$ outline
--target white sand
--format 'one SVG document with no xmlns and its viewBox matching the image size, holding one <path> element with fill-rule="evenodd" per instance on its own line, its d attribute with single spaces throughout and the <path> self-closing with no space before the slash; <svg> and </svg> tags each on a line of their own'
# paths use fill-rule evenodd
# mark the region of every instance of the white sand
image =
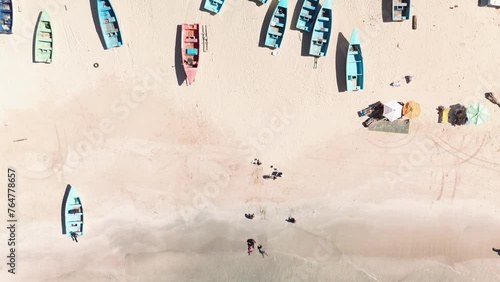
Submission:
<svg viewBox="0 0 500 282">
<path fill-rule="evenodd" d="M 490 248 L 500 247 L 499 202 L 499 108 L 484 100 L 484 92 L 492 91 L 500 96 L 499 10 L 477 6 L 477 1 L 416 1 L 412 13 L 418 15 L 418 30 L 411 30 L 411 23 L 382 23 L 381 1 L 334 0 L 334 27 L 328 56 L 319 60 L 318 69 L 312 70 L 313 58 L 301 56 L 301 33 L 288 29 L 279 56 L 271 57 L 271 50 L 257 46 L 268 5 L 259 7 L 249 0 L 228 0 L 221 14 L 213 16 L 199 10 L 200 0 L 179 1 L 137 0 L 132 5 L 122 0 L 113 1 L 123 32 L 125 47 L 103 51 L 92 17 L 88 1 L 15 1 L 23 10 L 16 14 L 15 35 L 0 37 L 4 65 L 0 115 L 2 164 L 17 167 L 18 264 L 16 276 L 8 274 L 6 264 L 0 262 L 0 281 L 494 281 L 499 280 L 499 258 Z M 417 100 L 423 109 L 408 135 L 368 132 L 355 113 L 374 101 Z M 179 85 L 175 65 L 177 25 L 185 22 L 198 22 L 209 25 L 209 52 L 201 54 L 200 69 L 193 86 Z M 345 49 L 336 50 L 340 31 L 347 40 L 355 26 L 360 32 L 366 65 L 366 91 L 359 93 L 338 93 L 336 64 L 343 65 Z M 85 208 L 85 233 L 77 245 L 60 232 L 60 204 L 67 183 L 79 189 Z M 484 125 L 459 127 L 437 124 L 436 106 L 481 101 L 490 109 L 491 117 Z M 53 65 L 31 63 L 32 37 L 36 16 L 45 7 L 53 19 L 56 47 Z M 270 256 L 262 260 L 258 253 L 246 255 L 246 238 L 254 238 L 266 248 Z M 286 176 L 275 181 L 262 179 L 262 175 L 270 172 L 270 164 L 279 168 Z M 414 82 L 394 89 L 388 85 L 407 75 L 414 75 Z M 257 156 L 263 163 L 262 167 L 251 166 L 250 161 Z M 294 226 L 283 221 L 291 214 L 298 220 Z M 256 218 L 249 222 L 242 215 L 254 211 Z M 2 242 L 0 252 L 4 258 L 8 247 Z M 5 242 L 7 231 L 2 227 L 0 241 Z M 289 1 L 291 13 L 297 1 Z M 5 197 L 0 204 L 6 211 Z"/>
</svg>

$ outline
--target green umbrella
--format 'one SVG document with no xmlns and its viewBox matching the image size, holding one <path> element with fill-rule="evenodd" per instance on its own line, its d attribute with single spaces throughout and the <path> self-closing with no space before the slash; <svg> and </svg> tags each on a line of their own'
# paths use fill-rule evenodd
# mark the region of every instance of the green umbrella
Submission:
<svg viewBox="0 0 500 282">
<path fill-rule="evenodd" d="M 482 123 L 485 122 L 489 115 L 488 110 L 485 106 L 479 103 L 477 103 L 468 107 L 466 112 L 467 114 L 468 119 L 470 123 L 477 125 Z"/>
</svg>

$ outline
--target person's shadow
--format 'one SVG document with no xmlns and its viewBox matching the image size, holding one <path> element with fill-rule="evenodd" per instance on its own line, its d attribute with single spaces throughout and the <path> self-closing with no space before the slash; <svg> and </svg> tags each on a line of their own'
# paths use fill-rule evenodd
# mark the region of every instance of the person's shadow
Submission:
<svg viewBox="0 0 500 282">
<path fill-rule="evenodd" d="M 499 256 L 500 254 L 500 249 L 498 249 L 492 248 L 492 250 L 498 254 Z"/>
</svg>

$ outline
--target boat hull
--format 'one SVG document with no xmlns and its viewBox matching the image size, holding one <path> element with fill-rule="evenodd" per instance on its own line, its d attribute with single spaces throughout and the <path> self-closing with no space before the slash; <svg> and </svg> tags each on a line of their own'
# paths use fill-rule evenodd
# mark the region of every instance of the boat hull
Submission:
<svg viewBox="0 0 500 282">
<path fill-rule="evenodd" d="M 210 12 L 217 14 L 220 12 L 224 4 L 225 0 L 205 0 L 204 9 Z"/>
<path fill-rule="evenodd" d="M 68 184 L 66 188 L 65 194 L 63 200 L 63 212 L 62 210 L 63 218 L 62 220 L 63 224 L 63 233 L 69 237 L 70 237 L 74 234 L 81 236 L 84 234 L 83 230 L 84 220 L 84 216 L 82 203 L 77 191 L 75 188 Z"/>
<path fill-rule="evenodd" d="M 182 24 L 181 35 L 181 54 L 183 66 L 185 72 L 188 85 L 194 83 L 198 68 L 200 51 L 200 24 Z"/>
<path fill-rule="evenodd" d="M 325 0 L 324 5 L 320 8 L 316 18 L 312 32 L 309 53 L 312 56 L 320 57 L 322 56 L 326 56 L 327 54 L 330 41 L 331 31 L 333 17 L 332 4 L 332 0 Z"/>
<path fill-rule="evenodd" d="M 408 20 L 410 19 L 411 5 L 411 0 L 393 0 L 392 3 L 392 20 L 395 21 L 403 21 Z"/>
<path fill-rule="evenodd" d="M 100 26 L 106 49 L 117 47 L 123 46 L 123 41 L 121 32 L 117 17 L 111 4 L 110 0 L 96 0 L 97 4 L 98 17 Z"/>
<path fill-rule="evenodd" d="M 296 28 L 303 31 L 308 32 L 312 31 L 313 30 L 315 21 L 314 20 L 320 8 L 320 5 L 319 0 L 304 0 L 297 20 Z"/>
<path fill-rule="evenodd" d="M 282 43 L 286 28 L 288 4 L 288 0 L 280 0 L 276 8 L 275 9 L 270 21 L 267 32 L 265 42 L 265 46 L 272 48 L 280 48 Z"/>
<path fill-rule="evenodd" d="M 40 15 L 39 20 L 37 25 L 35 41 L 34 58 L 34 62 L 45 63 L 51 63 L 53 59 L 53 32 L 51 23 L 49 15 L 43 10 Z"/>
<path fill-rule="evenodd" d="M 361 46 L 358 34 L 356 30 L 354 30 L 351 36 L 350 43 L 348 48 L 346 64 L 346 79 L 347 91 L 359 91 L 364 89 L 364 63 Z"/>
<path fill-rule="evenodd" d="M 12 0 L 0 0 L 0 21 L 1 19 L 0 28 L 0 34 L 12 34 L 13 32 L 13 4 Z"/>
</svg>

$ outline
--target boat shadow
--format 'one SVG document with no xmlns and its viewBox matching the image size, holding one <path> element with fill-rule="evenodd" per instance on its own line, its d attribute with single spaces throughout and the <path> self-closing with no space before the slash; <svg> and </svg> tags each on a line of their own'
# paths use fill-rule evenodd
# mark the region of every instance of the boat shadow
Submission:
<svg viewBox="0 0 500 282">
<path fill-rule="evenodd" d="M 279 0 L 272 0 L 272 1 L 269 6 L 268 10 L 264 18 L 264 20 L 261 29 L 259 43 L 259 47 L 270 48 L 267 46 L 265 46 L 265 42 L 267 34 L 267 31 L 272 18 L 273 13 L 275 9 L 279 3 Z"/>
<path fill-rule="evenodd" d="M 97 2 L 98 1 L 93 0 L 89 0 L 93 21 L 94 21 L 95 29 L 98 35 L 102 45 L 103 49 L 107 49 L 106 46 L 105 42 L 101 29 L 98 15 Z"/>
<path fill-rule="evenodd" d="M 265 4 L 259 1 L 255 0 L 250 0 L 250 2 L 254 2 L 256 5 L 260 7 L 260 6 L 265 5 Z"/>
<path fill-rule="evenodd" d="M 294 8 L 294 11 L 292 17 L 290 28 L 290 30 L 300 30 L 296 28 L 298 20 L 301 11 L 302 3 L 306 0 L 298 0 Z"/>
<path fill-rule="evenodd" d="M 182 25 L 177 25 L 177 31 L 174 55 L 175 65 L 174 64 L 178 84 L 179 86 L 183 85 L 184 82 L 187 78 L 183 68 L 182 62 L 181 49 Z"/>
<path fill-rule="evenodd" d="M 71 189 L 71 185 L 69 184 L 68 184 L 65 191 L 63 198 L 61 209 L 61 220 L 62 230 L 62 234 L 66 234 L 65 216 L 66 212 L 65 209 L 67 200 Z"/>
<path fill-rule="evenodd" d="M 214 16 L 217 14 L 215 13 L 214 13 L 205 9 L 204 7 L 207 0 L 202 0 L 200 1 L 200 5 L 199 9 L 201 12 L 205 12 L 210 14 L 210 15 Z"/>
<path fill-rule="evenodd" d="M 394 0 L 382 0 L 381 2 L 382 18 L 383 22 L 392 22 L 392 1 Z"/>
<path fill-rule="evenodd" d="M 33 34 L 32 47 L 32 62 L 35 63 L 36 63 L 35 59 L 36 47 L 37 34 L 38 28 L 40 21 L 41 15 L 42 17 L 42 12 L 40 12 L 37 18 L 36 23 L 35 29 Z"/>
<path fill-rule="evenodd" d="M 349 47 L 349 42 L 341 32 L 339 32 L 337 41 L 336 54 L 335 62 L 336 68 L 336 75 L 338 90 L 340 92 L 347 92 L 347 86 L 345 77 L 346 71 L 346 67 L 347 51 Z"/>
<path fill-rule="evenodd" d="M 312 32 L 306 32 L 302 31 L 302 37 L 301 42 L 302 40 L 301 49 L 301 56 L 308 57 L 306 56 L 315 57 L 309 54 L 311 40 L 312 36 Z"/>
</svg>

